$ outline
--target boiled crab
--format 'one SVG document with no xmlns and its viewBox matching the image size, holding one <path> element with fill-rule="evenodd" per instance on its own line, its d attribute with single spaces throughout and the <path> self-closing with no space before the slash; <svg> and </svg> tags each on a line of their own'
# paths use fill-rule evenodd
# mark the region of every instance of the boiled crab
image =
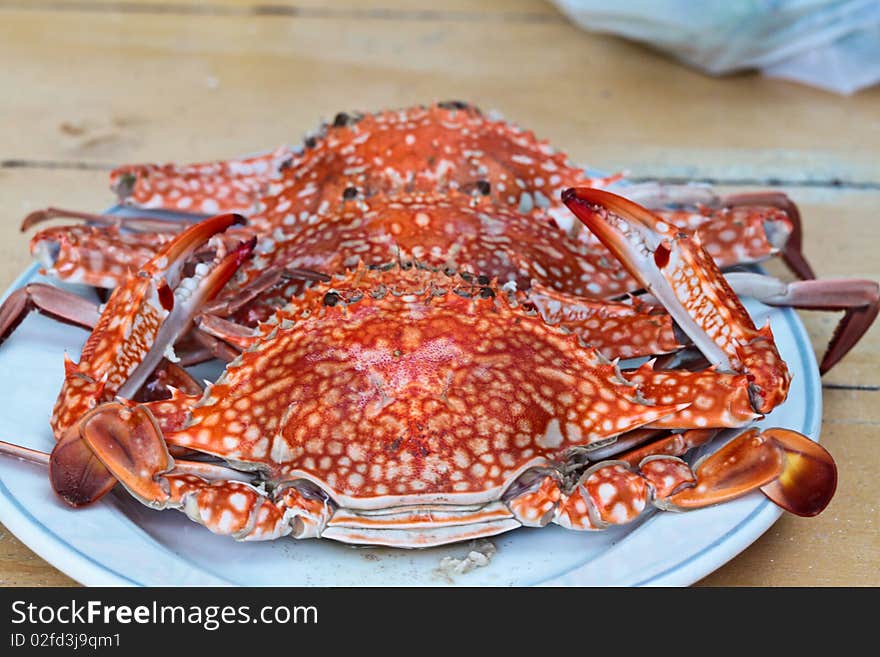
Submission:
<svg viewBox="0 0 880 657">
<path fill-rule="evenodd" d="M 710 439 L 718 428 L 745 426 L 786 399 L 790 378 L 768 328 L 757 329 L 698 238 L 669 226 L 647 210 L 607 192 L 579 187 L 563 194 L 565 202 L 673 318 L 713 366 L 701 371 L 658 370 L 650 364 L 625 372 L 563 327 L 549 324 L 510 289 L 455 273 L 411 268 L 359 268 L 309 289 L 263 325 L 223 336 L 245 349 L 201 395 L 174 392 L 172 399 L 138 404 L 125 399 L 185 328 L 197 302 L 203 302 L 253 247 L 252 241 L 217 256 L 180 283 L 187 293 L 171 294 L 167 278 L 175 279 L 197 244 L 235 221 L 221 216 L 187 229 L 147 263 L 148 276 L 130 278 L 112 294 L 77 366 L 69 365 L 55 430 L 62 436 L 50 462 L 57 491 L 76 503 L 96 499 L 117 479 L 140 500 L 155 508 L 178 508 L 213 531 L 245 540 L 319 536 L 352 543 L 423 547 L 552 523 L 575 529 L 598 529 L 633 521 L 649 508 L 690 509 L 722 502 L 759 488 L 780 506 L 800 515 L 815 515 L 828 503 L 836 486 L 836 469 L 827 452 L 804 436 L 785 429 L 748 430 L 693 468 L 679 456 Z M 227 465 L 171 457 L 167 445 L 217 457 Z M 6 450 L 26 457 L 29 452 L 7 445 Z"/>
<path fill-rule="evenodd" d="M 615 179 L 589 179 L 563 155 L 527 131 L 458 102 L 362 116 L 342 114 L 307 140 L 302 150 L 283 149 L 250 159 L 185 166 L 128 166 L 113 173 L 113 186 L 127 202 L 143 207 L 182 210 L 249 209 L 249 223 L 231 239 L 258 236 L 257 256 L 245 263 L 221 298 L 204 312 L 253 326 L 301 290 L 303 269 L 323 277 L 359 260 L 375 265 L 395 258 L 512 282 L 530 293 L 530 302 L 550 321 L 563 323 L 612 357 L 663 353 L 680 347 L 670 321 L 649 305 L 607 301 L 638 290 L 638 285 L 596 239 L 570 235 L 556 226 L 566 212 L 558 194 L 564 186 L 607 184 Z M 627 193 L 651 205 L 669 224 L 699 230 L 706 248 L 723 267 L 757 261 L 780 251 L 804 277 L 812 274 L 799 252 L 800 223 L 796 208 L 781 194 L 719 199 L 701 187 L 675 191 L 650 185 L 631 187 Z M 46 273 L 61 280 L 113 288 L 172 238 L 174 226 L 151 218 L 119 219 L 50 210 L 30 215 L 24 227 L 63 213 L 99 221 L 105 225 L 69 226 L 40 231 L 32 241 L 32 252 L 47 265 Z M 70 306 L 79 302 L 44 288 L 27 288 L 17 308 L 34 307 L 75 322 Z M 184 353 L 185 362 L 217 353 L 216 343 L 206 352 L 204 333 L 197 333 L 201 347 L 194 356 Z M 0 317 L 0 340 L 19 318 L 8 311 Z M 864 307 L 864 298 L 851 303 Z"/>
</svg>

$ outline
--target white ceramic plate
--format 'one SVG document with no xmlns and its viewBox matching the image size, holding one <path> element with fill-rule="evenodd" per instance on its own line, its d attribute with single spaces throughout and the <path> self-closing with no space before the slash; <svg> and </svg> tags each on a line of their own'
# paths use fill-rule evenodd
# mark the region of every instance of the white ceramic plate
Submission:
<svg viewBox="0 0 880 657">
<path fill-rule="evenodd" d="M 465 544 L 418 551 L 351 547 L 325 540 L 279 540 L 267 543 L 241 543 L 212 534 L 177 511 L 152 511 L 117 491 L 89 509 L 71 510 L 56 498 L 41 467 L 0 457 L 0 521 L 36 553 L 73 578 L 86 585 L 335 585 L 689 585 L 710 573 L 741 552 L 771 526 L 782 512 L 758 492 L 728 504 L 686 513 L 653 513 L 635 524 L 602 532 L 579 533 L 552 526 L 541 529 L 519 529 L 492 539 L 498 551 L 487 566 L 451 578 L 437 569 L 443 556 L 463 557 L 470 550 Z M 62 381 L 64 351 L 76 358 L 87 333 L 32 314 L 0 349 L 0 438 L 49 452 L 54 444 L 47 420 Z M 780 350 L 794 376 L 789 399 L 761 423 L 794 429 L 818 439 L 821 416 L 821 388 L 815 359 L 803 326 L 794 311 L 746 304 L 760 326 L 769 317 Z M 34 265 L 15 282 L 12 289 L 40 278 Z"/>
</svg>

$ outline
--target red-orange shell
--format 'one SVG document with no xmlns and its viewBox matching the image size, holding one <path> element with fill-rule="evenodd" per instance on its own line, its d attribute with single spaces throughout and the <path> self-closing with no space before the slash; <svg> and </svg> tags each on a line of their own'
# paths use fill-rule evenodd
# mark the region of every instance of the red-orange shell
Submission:
<svg viewBox="0 0 880 657">
<path fill-rule="evenodd" d="M 189 427 L 168 437 L 169 441 L 264 469 L 273 480 L 309 479 L 328 491 L 340 504 L 352 508 L 378 508 L 427 499 L 463 503 L 495 499 L 526 468 L 562 461 L 571 449 L 594 444 L 669 414 L 684 405 L 651 406 L 635 401 L 634 388 L 618 376 L 616 368 L 569 333 L 512 304 L 495 285 L 473 285 L 460 278 L 414 268 L 382 272 L 361 269 L 315 289 L 277 315 L 277 323 L 260 326 L 261 340 L 233 364 L 193 410 Z"/>
<path fill-rule="evenodd" d="M 527 289 L 533 282 L 574 295 L 597 298 L 623 293 L 634 288 L 634 282 L 605 250 L 569 237 L 565 232 L 532 216 L 454 191 L 443 193 L 411 193 L 342 202 L 333 214 L 311 215 L 304 221 L 278 226 L 260 240 L 255 260 L 244 267 L 241 282 L 255 278 L 271 265 L 311 269 L 330 274 L 363 262 L 369 265 L 382 264 L 396 260 L 496 277 L 502 282 L 516 281 L 520 289 Z"/>
<path fill-rule="evenodd" d="M 558 152 L 532 133 L 504 120 L 485 115 L 472 106 L 461 103 L 442 103 L 424 107 L 416 107 L 355 116 L 341 114 L 317 136 L 307 140 L 305 149 L 283 172 L 282 178 L 272 184 L 254 224 L 278 225 L 285 216 L 299 217 L 302 213 L 325 212 L 350 197 L 370 198 L 378 194 L 460 191 L 490 197 L 497 205 L 530 210 L 559 205 L 560 192 L 568 185 L 586 184 L 588 180 L 582 169 L 570 163 L 564 153 Z"/>
</svg>

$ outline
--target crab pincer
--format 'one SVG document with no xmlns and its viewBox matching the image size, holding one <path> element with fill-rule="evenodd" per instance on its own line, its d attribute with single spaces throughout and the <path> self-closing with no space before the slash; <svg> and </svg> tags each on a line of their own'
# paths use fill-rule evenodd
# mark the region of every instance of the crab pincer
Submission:
<svg viewBox="0 0 880 657">
<path fill-rule="evenodd" d="M 74 505 L 86 504 L 110 490 L 116 481 L 80 440 L 83 424 L 102 407 L 116 398 L 131 399 L 157 367 L 179 337 L 188 330 L 201 305 L 221 290 L 253 248 L 253 242 L 246 242 L 228 253 L 218 253 L 214 261 L 197 265 L 192 276 L 184 276 L 184 267 L 192 253 L 216 234 L 244 221 L 239 215 L 227 214 L 217 216 L 194 225 L 183 232 L 112 293 L 83 349 L 78 364 L 69 359 L 65 362 L 65 380 L 52 414 L 52 429 L 58 441 L 50 460 L 50 477 L 57 493 Z"/>
<path fill-rule="evenodd" d="M 676 374 L 689 380 L 695 376 L 740 377 L 747 383 L 750 402 L 756 414 L 767 414 L 787 398 L 791 376 L 775 345 L 770 327 L 757 328 L 711 257 L 701 246 L 699 238 L 669 225 L 638 204 L 605 191 L 586 188 L 566 189 L 562 197 L 567 206 L 612 252 L 648 292 L 658 299 L 710 363 L 711 369 L 701 373 L 663 372 L 674 390 Z M 759 487 L 780 506 L 799 515 L 816 515 L 830 500 L 836 488 L 836 467 L 827 451 L 801 434 L 789 430 L 771 429 L 761 432 L 753 429 L 739 436 L 695 468 L 696 479 L 684 490 L 665 498 L 662 503 L 670 508 L 698 507 L 721 502 Z M 733 398 L 707 396 L 710 406 L 731 407 Z M 739 394 L 740 386 L 731 385 L 732 394 Z"/>
</svg>

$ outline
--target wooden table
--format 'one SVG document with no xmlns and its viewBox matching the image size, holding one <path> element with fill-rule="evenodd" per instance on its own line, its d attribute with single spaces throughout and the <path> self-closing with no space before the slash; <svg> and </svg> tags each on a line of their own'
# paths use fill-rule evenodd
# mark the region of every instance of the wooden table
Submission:
<svg viewBox="0 0 880 657">
<path fill-rule="evenodd" d="M 0 235 L 0 288 L 5 288 L 29 263 L 27 240 L 16 228 L 27 211 L 51 205 L 97 211 L 113 202 L 105 180 L 112 165 L 135 161 L 192 161 L 246 153 L 296 141 L 319 121 L 343 109 L 371 109 L 453 98 L 496 109 L 571 153 L 573 160 L 606 170 L 628 169 L 635 177 L 707 180 L 730 192 L 780 187 L 802 207 L 806 226 L 806 252 L 820 275 L 880 278 L 880 156 L 880 87 L 848 99 L 750 74 L 718 80 L 700 75 L 634 44 L 582 32 L 565 21 L 551 5 L 537 0 L 491 0 L 484 2 L 413 0 L 273 0 L 271 5 L 254 0 L 172 0 L 160 3 L 131 0 L 0 0 Z M 880 468 L 880 331 L 875 327 L 847 359 L 825 378 L 822 441 L 834 453 L 840 469 L 839 493 L 818 519 L 783 518 L 745 552 L 701 582 L 708 585 L 880 585 L 877 472 Z M 7 585 L 66 585 L 75 583 L 35 555 L 0 526 L 0 583 Z M 838 317 L 803 313 L 816 350 L 825 346 Z M 772 273 L 787 275 L 776 262 Z"/>
</svg>

